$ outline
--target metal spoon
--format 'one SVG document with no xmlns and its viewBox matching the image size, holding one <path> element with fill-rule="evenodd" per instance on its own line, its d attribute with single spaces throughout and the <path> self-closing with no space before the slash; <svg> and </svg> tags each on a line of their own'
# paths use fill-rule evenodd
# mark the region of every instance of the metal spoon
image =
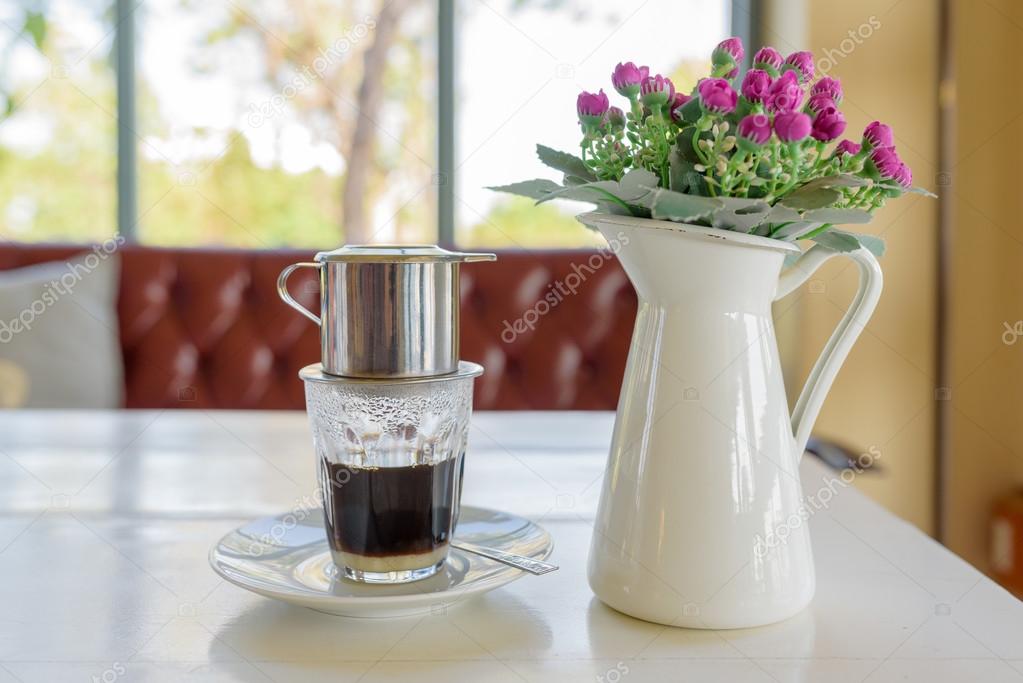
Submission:
<svg viewBox="0 0 1023 683">
<path fill-rule="evenodd" d="M 462 541 L 450 543 L 452 547 L 488 558 L 507 565 L 526 571 L 535 575 L 542 575 L 557 570 L 558 566 L 528 557 L 478 545 Z"/>
</svg>

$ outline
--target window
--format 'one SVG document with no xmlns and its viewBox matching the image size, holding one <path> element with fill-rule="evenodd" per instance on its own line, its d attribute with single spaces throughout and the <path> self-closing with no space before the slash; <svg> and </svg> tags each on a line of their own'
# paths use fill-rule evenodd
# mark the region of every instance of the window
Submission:
<svg viewBox="0 0 1023 683">
<path fill-rule="evenodd" d="M 163 244 L 217 243 L 259 248 L 288 244 L 322 248 L 346 242 L 392 241 L 433 242 L 436 238 L 435 129 L 436 52 L 434 42 L 437 12 L 428 3 L 388 2 L 379 10 L 377 2 L 263 1 L 213 3 L 149 0 L 140 9 L 138 96 L 140 103 L 140 241 Z"/>
<path fill-rule="evenodd" d="M 105 240 L 116 233 L 116 103 L 114 74 L 109 62 L 114 38 L 104 2 L 53 0 L 44 13 L 30 6 L 9 2 L 0 3 L 0 213 L 0 238 L 8 240 Z"/>
<path fill-rule="evenodd" d="M 289 0 L 229 0 L 217 4 L 193 0 L 0 0 L 0 91 L 9 111 L 0 123 L 0 236 L 14 240 L 95 240 L 116 232 L 118 197 L 131 199 L 120 226 L 134 239 L 160 245 L 224 244 L 255 249 L 286 245 L 322 248 L 349 242 L 454 242 L 463 247 L 591 246 L 600 241 L 571 218 L 585 205 L 534 207 L 527 201 L 495 194 L 483 187 L 544 173 L 531 151 L 535 141 L 572 152 L 578 144 L 573 109 L 578 90 L 608 86 L 614 63 L 631 58 L 672 74 L 680 86 L 689 87 L 713 46 L 727 31 L 728 0 L 657 0 L 634 7 L 609 0 Z M 118 85 L 136 109 L 129 137 L 138 161 L 121 155 L 122 174 L 118 178 Z M 454 91 L 454 107 L 445 107 L 445 88 Z M 127 58 L 117 53 L 115 38 L 125 42 Z"/>
<path fill-rule="evenodd" d="M 495 247 L 600 246 L 604 241 L 572 218 L 589 206 L 566 201 L 534 207 L 528 199 L 494 194 L 484 188 L 534 177 L 551 177 L 532 152 L 535 142 L 569 152 L 578 153 L 579 135 L 575 120 L 575 100 L 579 91 L 603 88 L 614 98 L 609 75 L 620 60 L 642 63 L 671 76 L 678 88 L 694 87 L 697 74 L 706 73 L 711 50 L 728 32 L 728 4 L 723 0 L 673 0 L 669 2 L 623 3 L 618 0 L 462 0 L 458 20 L 457 74 L 458 78 L 455 195 L 456 238 L 460 246 Z"/>
</svg>

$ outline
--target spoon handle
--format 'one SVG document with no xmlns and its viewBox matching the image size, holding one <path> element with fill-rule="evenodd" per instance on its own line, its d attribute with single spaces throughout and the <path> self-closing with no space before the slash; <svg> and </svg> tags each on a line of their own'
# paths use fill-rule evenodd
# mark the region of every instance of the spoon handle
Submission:
<svg viewBox="0 0 1023 683">
<path fill-rule="evenodd" d="M 460 541 L 450 544 L 455 548 L 482 556 L 510 566 L 518 568 L 536 575 L 542 575 L 557 570 L 558 566 L 528 557 L 505 552 L 497 549 L 480 546 L 470 543 Z"/>
</svg>

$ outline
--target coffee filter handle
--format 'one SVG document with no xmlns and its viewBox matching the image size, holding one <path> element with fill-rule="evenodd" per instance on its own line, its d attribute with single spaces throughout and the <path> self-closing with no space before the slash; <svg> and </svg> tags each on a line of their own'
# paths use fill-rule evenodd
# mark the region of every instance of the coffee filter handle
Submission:
<svg viewBox="0 0 1023 683">
<path fill-rule="evenodd" d="M 287 288 L 287 280 L 294 271 L 300 268 L 313 268 L 319 270 L 321 266 L 321 263 L 309 262 L 302 262 L 289 265 L 283 269 L 278 278 L 277 283 L 277 290 L 280 297 L 285 303 L 296 310 L 319 326 L 321 325 L 321 319 L 307 309 L 291 296 Z"/>
</svg>

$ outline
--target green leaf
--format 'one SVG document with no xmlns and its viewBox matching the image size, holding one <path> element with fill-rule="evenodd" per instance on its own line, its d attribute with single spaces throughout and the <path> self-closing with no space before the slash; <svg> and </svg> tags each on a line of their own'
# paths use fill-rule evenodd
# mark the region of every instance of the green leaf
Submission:
<svg viewBox="0 0 1023 683">
<path fill-rule="evenodd" d="M 811 238 L 816 243 L 838 252 L 850 252 L 858 250 L 861 246 L 860 241 L 853 235 L 839 231 L 828 230 Z"/>
<path fill-rule="evenodd" d="M 780 199 L 778 203 L 790 208 L 803 211 L 831 206 L 841 198 L 840 192 L 832 188 L 818 187 L 814 188 L 799 188 Z"/>
<path fill-rule="evenodd" d="M 863 224 L 871 221 L 872 215 L 867 211 L 859 209 L 841 208 L 823 208 L 806 211 L 802 216 L 803 220 L 821 223 L 846 224 Z"/>
<path fill-rule="evenodd" d="M 691 124 L 695 123 L 702 113 L 698 96 L 692 96 L 696 93 L 690 93 L 692 97 L 686 104 L 681 107 L 681 113 L 684 124 Z"/>
<path fill-rule="evenodd" d="M 528 197 L 535 200 L 542 200 L 547 197 L 553 192 L 563 189 L 562 186 L 548 179 L 532 179 L 534 180 L 523 181 L 503 186 L 494 186 L 486 188 L 494 191 L 503 192 Z"/>
<path fill-rule="evenodd" d="M 859 244 L 873 253 L 875 257 L 880 258 L 885 254 L 886 249 L 886 245 L 883 239 L 874 235 L 852 233 L 833 229 L 830 232 L 834 234 L 844 235 L 848 235 L 858 240 Z"/>
<path fill-rule="evenodd" d="M 677 148 L 673 148 L 669 155 L 669 189 L 681 192 L 685 192 L 689 187 L 686 174 L 694 171 L 694 164 L 680 155 Z"/>
<path fill-rule="evenodd" d="M 801 216 L 800 212 L 792 208 L 779 204 L 775 204 L 765 218 L 765 221 L 772 223 L 779 223 L 792 222 L 801 220 Z"/>
<path fill-rule="evenodd" d="M 723 203 L 723 207 L 715 212 L 712 217 L 712 227 L 748 233 L 754 227 L 762 223 L 771 210 L 772 207 L 762 200 L 756 199 L 720 197 L 719 200 Z"/>
<path fill-rule="evenodd" d="M 795 241 L 801 239 L 806 235 L 821 227 L 822 223 L 804 221 L 800 220 L 789 223 L 771 233 L 770 236 L 777 239 L 781 239 L 787 241 Z"/>
<path fill-rule="evenodd" d="M 937 198 L 937 195 L 923 188 L 915 187 L 905 188 L 899 185 L 883 183 L 877 183 L 875 186 L 883 189 L 896 191 L 903 194 L 908 193 L 917 194 L 932 198 Z"/>
<path fill-rule="evenodd" d="M 858 176 L 845 173 L 819 177 L 809 181 L 798 188 L 801 190 L 808 188 L 812 189 L 821 188 L 848 187 L 861 187 L 870 184 L 871 180 Z"/>
<path fill-rule="evenodd" d="M 685 194 L 660 188 L 654 191 L 651 206 L 651 213 L 653 218 L 679 222 L 689 222 L 706 218 L 723 207 L 723 202 L 716 198 Z"/>
<path fill-rule="evenodd" d="M 638 202 L 656 188 L 659 180 L 656 174 L 646 169 L 638 168 L 629 170 L 622 178 L 619 184 L 617 195 L 627 202 Z"/>
<path fill-rule="evenodd" d="M 559 198 L 570 199 L 581 201 L 594 201 L 595 197 L 599 196 L 603 197 L 605 193 L 613 194 L 619 190 L 618 182 L 608 180 L 604 181 L 589 182 L 584 184 L 557 188 L 553 191 L 548 193 L 537 202 L 541 203 Z M 617 195 L 613 195 L 620 200 L 622 200 Z"/>
<path fill-rule="evenodd" d="M 570 175 L 586 179 L 588 181 L 596 181 L 597 178 L 581 159 L 573 155 L 538 144 L 536 148 L 537 155 L 542 163 L 554 169 Z"/>
<path fill-rule="evenodd" d="M 47 32 L 47 21 L 43 14 L 36 12 L 29 11 L 26 12 L 23 30 L 30 35 L 37 49 L 42 51 Z"/>
<path fill-rule="evenodd" d="M 581 185 L 559 188 L 539 199 L 537 203 L 543 203 L 557 198 L 588 202 L 595 204 L 606 210 L 610 206 L 616 206 L 620 209 L 612 212 L 627 215 L 633 215 L 627 202 L 619 196 L 620 190 L 619 183 L 612 181 L 598 181 Z"/>
</svg>

